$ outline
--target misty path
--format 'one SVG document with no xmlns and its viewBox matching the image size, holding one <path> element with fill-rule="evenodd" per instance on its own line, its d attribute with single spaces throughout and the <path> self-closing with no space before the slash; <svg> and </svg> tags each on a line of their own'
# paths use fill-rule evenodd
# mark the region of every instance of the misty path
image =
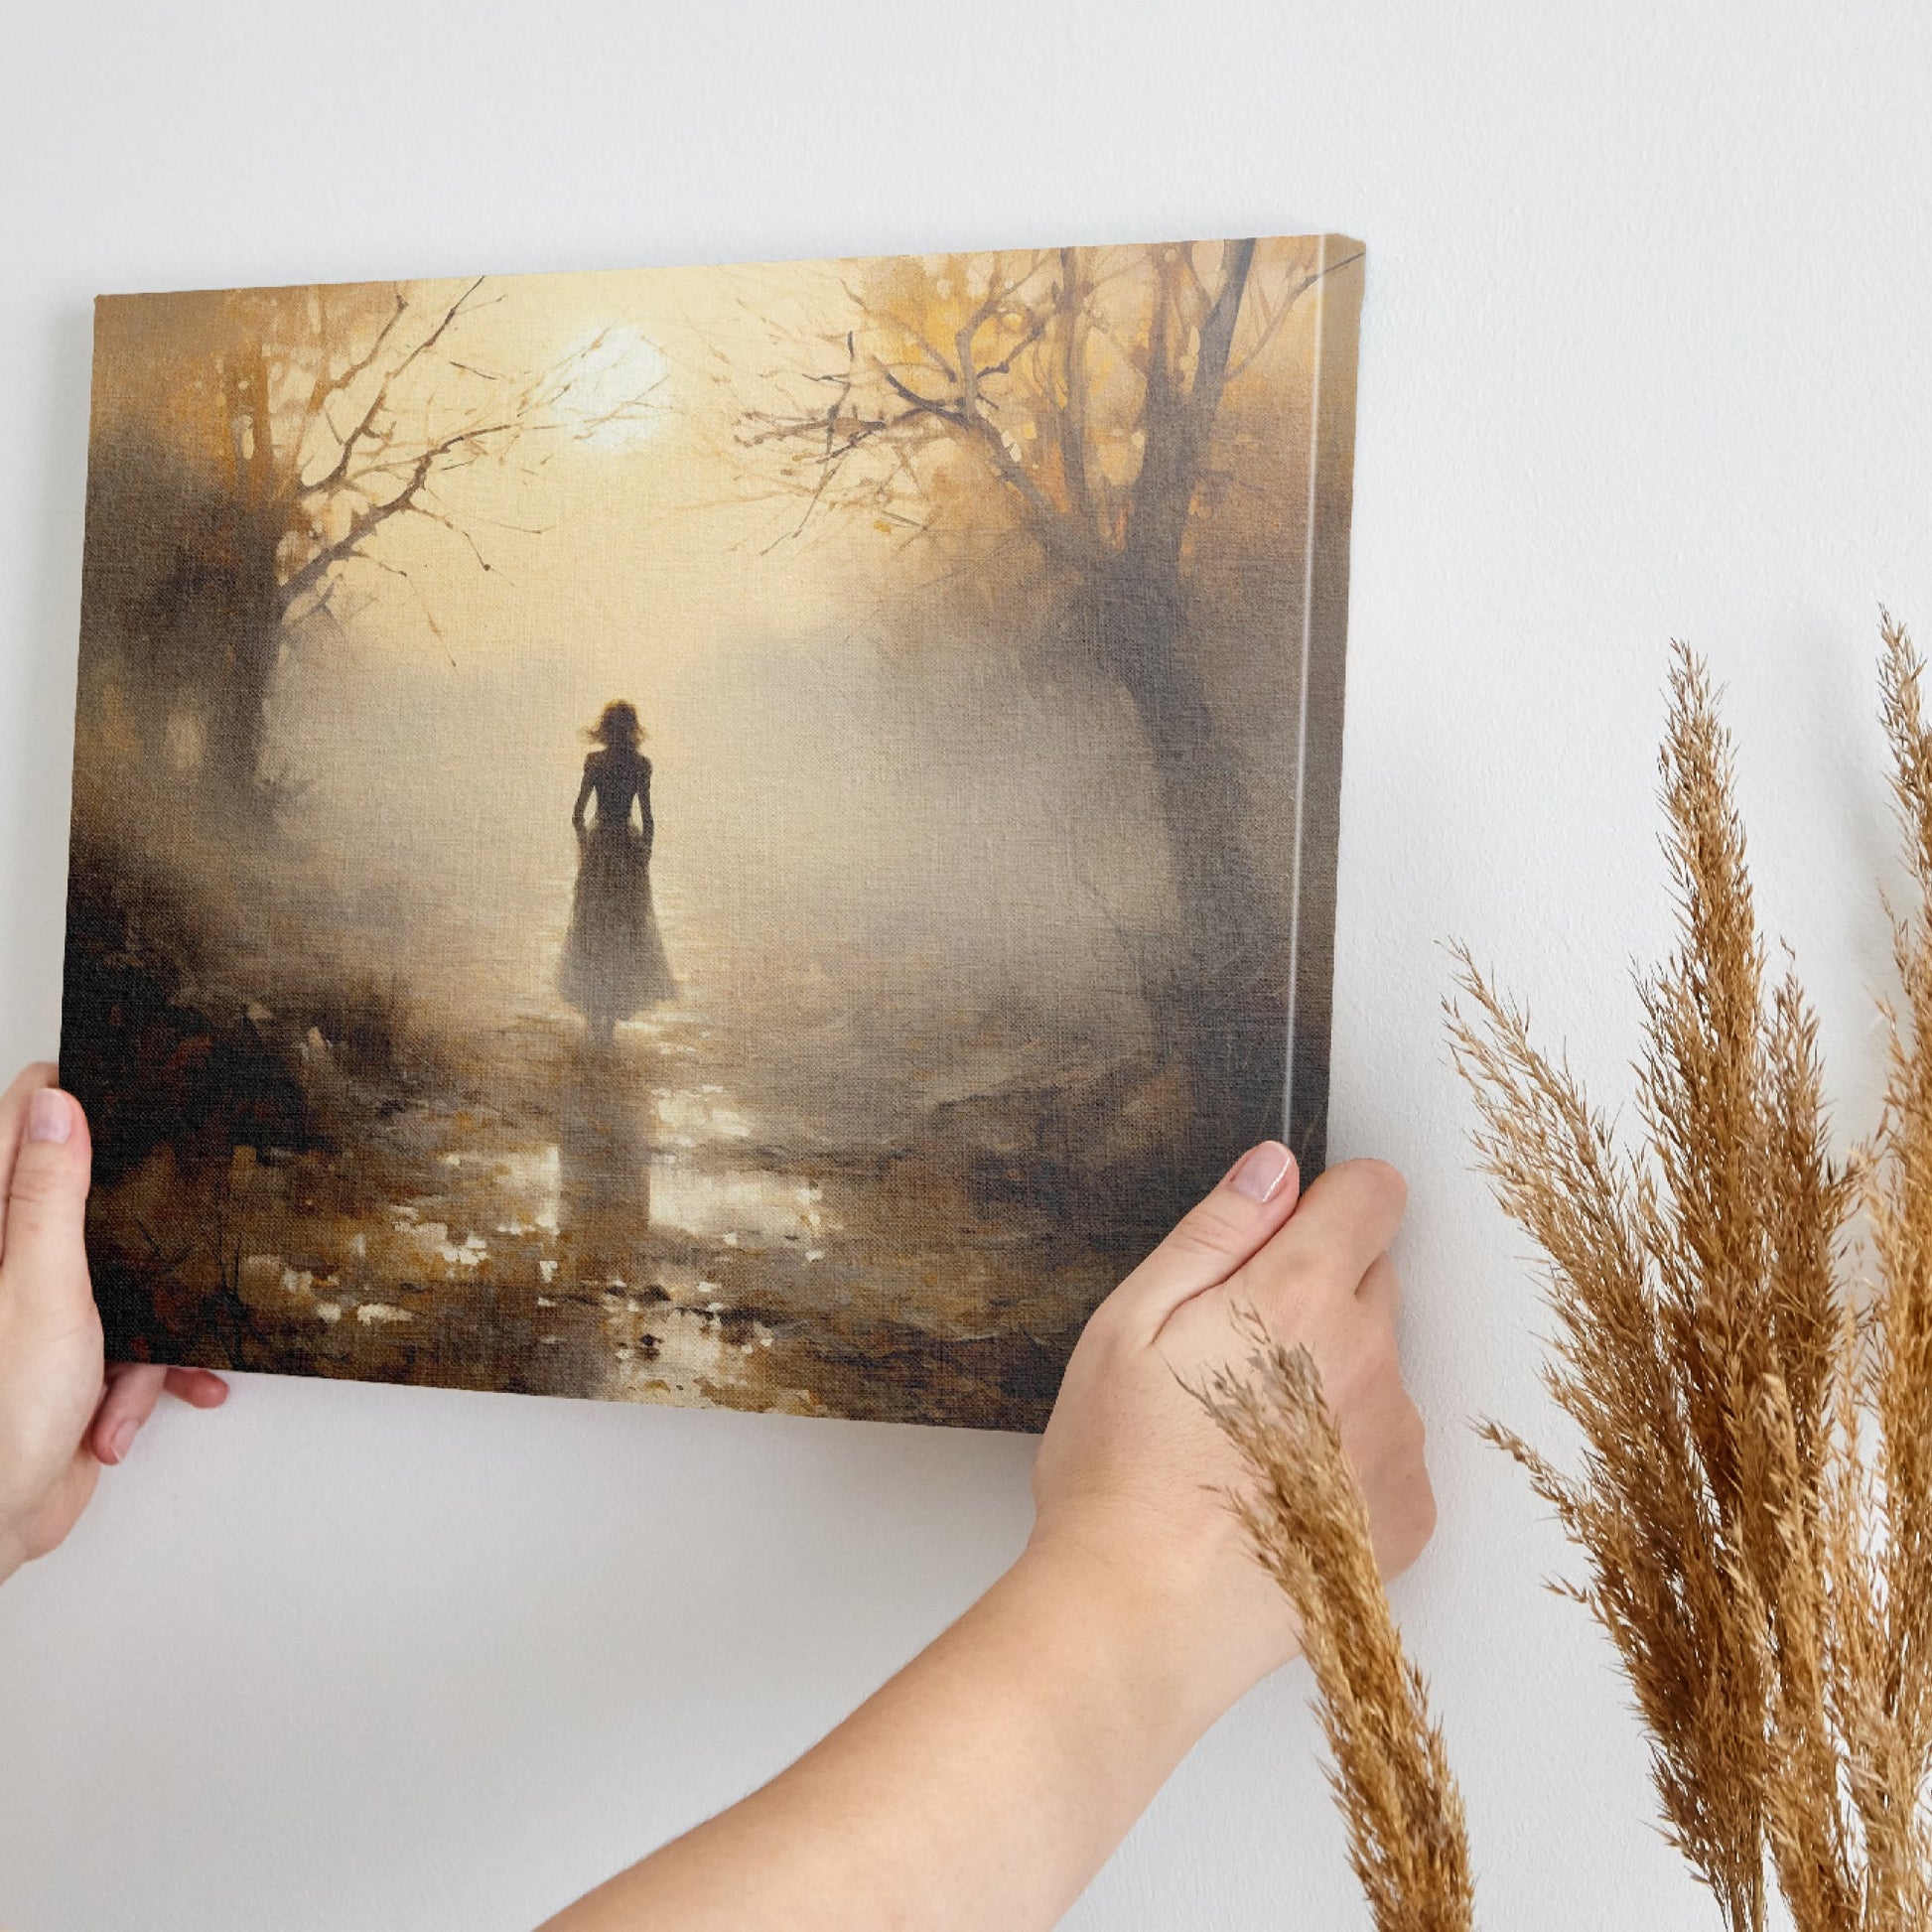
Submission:
<svg viewBox="0 0 1932 1932">
<path fill-rule="evenodd" d="M 182 998 L 179 983 L 130 964 L 105 995 L 142 1027 L 135 1052 L 179 1078 L 233 1081 L 204 1136 L 160 1136 L 96 1187 L 91 1223 L 109 1308 L 138 1313 L 116 1344 L 141 1358 L 466 1387 L 1012 1428 L 1042 1426 L 1067 1352 L 1089 1311 L 1156 1235 L 1166 1207 L 1132 1177 L 1172 1112 L 1172 1074 L 1150 1040 L 1071 1019 L 1038 993 L 1014 992 L 922 945 L 887 949 L 869 932 L 787 949 L 710 919 L 671 884 L 661 897 L 678 994 L 597 1045 L 557 993 L 567 893 L 556 879 L 526 895 L 520 916 L 436 927 L 360 999 L 308 1005 L 270 939 L 230 948 L 226 991 Z"/>
<path fill-rule="evenodd" d="M 834 1055 L 807 1020 L 759 1032 L 716 1014 L 697 996 L 621 1027 L 613 1046 L 593 1046 L 574 1018 L 527 1006 L 462 1040 L 458 1077 L 391 1100 L 333 1148 L 283 1156 L 240 1149 L 219 1185 L 214 1219 L 246 1332 L 235 1354 L 322 1372 L 565 1394 L 1026 1427 L 1042 1421 L 1070 1335 L 1112 1278 L 1107 1263 L 1065 1237 L 1043 1204 L 992 1198 L 943 1134 L 908 1127 L 854 1137 L 844 1121 L 864 1077 L 850 1036 Z M 918 1103 L 950 1121 L 961 1105 L 1011 1109 L 1016 1133 L 1031 1119 L 1031 1098 L 1002 1061 L 953 1063 L 942 1095 Z M 325 1104 L 336 1075 L 329 1047 L 312 1040 L 306 1079 Z M 799 1074 L 800 1059 L 840 1071 L 830 1086 Z M 116 1189 L 118 1209 L 138 1217 L 143 1187 Z"/>
</svg>

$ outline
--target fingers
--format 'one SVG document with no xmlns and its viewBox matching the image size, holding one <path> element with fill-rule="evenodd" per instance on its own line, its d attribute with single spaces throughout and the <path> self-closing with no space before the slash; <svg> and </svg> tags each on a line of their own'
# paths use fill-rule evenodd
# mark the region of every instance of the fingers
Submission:
<svg viewBox="0 0 1932 1932">
<path fill-rule="evenodd" d="M 1278 1142 L 1266 1142 L 1250 1150 L 1103 1305 L 1117 1317 L 1132 1321 L 1150 1336 L 1187 1299 L 1226 1280 L 1269 1242 L 1296 1208 L 1300 1177 L 1291 1152 Z"/>
<path fill-rule="evenodd" d="M 4 1227 L 0 1232 L 0 1289 L 18 1313 L 62 1324 L 92 1305 L 84 1242 L 84 1215 L 90 1175 L 90 1143 L 83 1114 L 73 1098 L 49 1084 L 15 1085 L 5 1104 L 20 1116 L 13 1129 L 18 1136 L 7 1183 Z"/>
<path fill-rule="evenodd" d="M 1305 1190 L 1293 1216 L 1242 1271 L 1242 1287 L 1264 1308 L 1285 1295 L 1304 1300 L 1311 1295 L 1349 1296 L 1361 1288 L 1394 1241 L 1406 1206 L 1406 1184 L 1396 1169 L 1380 1161 L 1357 1160 L 1328 1169 Z M 1393 1282 L 1377 1282 L 1375 1293 L 1390 1292 Z"/>
<path fill-rule="evenodd" d="M 118 1364 L 109 1369 L 106 1390 L 90 1432 L 90 1443 L 97 1460 L 109 1465 L 118 1464 L 126 1455 L 140 1427 L 147 1421 L 162 1394 L 168 1371 L 163 1366 Z"/>
<path fill-rule="evenodd" d="M 221 1406 L 229 1396 L 229 1384 L 219 1375 L 207 1369 L 171 1367 L 166 1372 L 165 1391 L 199 1409 L 212 1409 Z"/>
<path fill-rule="evenodd" d="M 228 1384 L 219 1376 L 207 1370 L 144 1364 L 115 1364 L 108 1368 L 106 1391 L 89 1432 L 89 1444 L 96 1458 L 104 1464 L 115 1465 L 126 1457 L 142 1425 L 149 1419 L 164 1390 L 199 1409 L 216 1408 L 228 1398 Z"/>
<path fill-rule="evenodd" d="M 0 1258 L 5 1252 L 6 1195 L 25 1133 L 32 1095 L 40 1089 L 56 1085 L 59 1071 L 52 1063 L 40 1062 L 25 1067 L 0 1099 Z"/>
</svg>

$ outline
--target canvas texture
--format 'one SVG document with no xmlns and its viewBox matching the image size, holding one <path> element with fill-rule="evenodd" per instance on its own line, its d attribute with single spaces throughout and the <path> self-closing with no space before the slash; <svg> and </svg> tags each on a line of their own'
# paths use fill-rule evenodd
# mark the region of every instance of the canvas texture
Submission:
<svg viewBox="0 0 1932 1932">
<path fill-rule="evenodd" d="M 1039 1428 L 1086 1314 L 1249 1143 L 1284 1133 L 1311 1173 L 1323 1161 L 1361 245 L 1332 236 L 102 298 L 96 321 L 62 1062 L 95 1135 L 89 1249 L 111 1352 L 123 1359 L 1005 1429 Z"/>
</svg>

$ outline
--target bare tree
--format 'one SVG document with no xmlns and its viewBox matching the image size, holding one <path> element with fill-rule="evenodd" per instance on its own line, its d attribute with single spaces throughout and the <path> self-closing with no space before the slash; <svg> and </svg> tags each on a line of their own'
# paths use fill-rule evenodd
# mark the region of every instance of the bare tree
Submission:
<svg viewBox="0 0 1932 1932">
<path fill-rule="evenodd" d="M 1265 289 L 1255 274 L 1255 240 L 1137 249 L 1077 249 L 887 265 L 874 285 L 850 289 L 852 326 L 815 345 L 819 359 L 780 405 L 747 412 L 741 440 L 779 453 L 782 477 L 803 502 L 791 532 L 840 507 L 862 511 L 890 531 L 930 534 L 963 471 L 1003 507 L 1005 536 L 1029 551 L 1055 592 L 1055 638 L 1119 681 L 1139 718 L 1159 787 L 1178 903 L 1179 937 L 1172 952 L 1138 962 L 1152 1017 L 1184 1056 L 1198 1107 L 1239 1095 L 1242 1115 L 1264 1121 L 1279 1100 L 1283 962 L 1256 956 L 1247 838 L 1189 628 L 1190 533 L 1210 485 L 1217 423 L 1229 385 L 1265 351 L 1310 289 L 1359 255 L 1300 261 Z"/>
<path fill-rule="evenodd" d="M 488 303 L 481 278 L 460 287 L 276 291 L 203 298 L 183 363 L 172 374 L 170 400 L 200 424 L 201 456 L 213 473 L 198 517 L 154 603 L 160 622 L 189 630 L 206 645 L 212 701 L 205 718 L 208 773 L 224 791 L 265 799 L 261 759 L 266 713 L 278 666 L 297 627 L 327 612 L 357 566 L 407 578 L 377 539 L 405 517 L 437 525 L 490 570 L 475 535 L 439 489 L 457 471 L 535 447 L 540 462 L 560 439 L 584 437 L 649 409 L 654 381 L 588 407 L 607 335 L 536 373 L 491 370 L 461 352 L 464 324 Z"/>
</svg>

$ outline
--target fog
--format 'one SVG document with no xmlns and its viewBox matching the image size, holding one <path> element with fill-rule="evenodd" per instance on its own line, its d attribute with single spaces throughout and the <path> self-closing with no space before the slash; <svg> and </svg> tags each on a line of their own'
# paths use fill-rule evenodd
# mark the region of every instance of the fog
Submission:
<svg viewBox="0 0 1932 1932">
<path fill-rule="evenodd" d="M 217 1364 L 1009 1426 L 1039 1422 L 1085 1311 L 1237 1145 L 1282 1128 L 1303 780 L 1301 638 L 1317 582 L 1311 487 L 1347 488 L 1314 462 L 1311 306 L 1327 244 L 1315 240 L 435 284 L 114 300 L 98 327 L 64 1064 L 99 1121 L 95 1267 L 116 1347 Z M 1325 1074 L 1326 874 L 1309 908 L 1308 1063 Z M 1311 743 L 1331 774 L 1338 746 L 1338 654 Z"/>
<path fill-rule="evenodd" d="M 406 969 L 486 1019 L 489 1009 L 563 1011 L 553 988 L 577 856 L 569 824 L 591 723 L 607 699 L 630 698 L 646 723 L 657 839 L 652 873 L 673 969 L 760 979 L 806 967 L 856 978 L 861 1001 L 876 973 L 924 973 L 942 1004 L 970 987 L 1120 1025 L 1134 976 L 1120 936 L 1168 918 L 1164 842 L 1130 715 L 1103 685 L 1050 683 L 1029 668 L 1024 639 L 952 638 L 946 647 L 849 631 L 726 641 L 686 657 L 633 638 L 534 638 L 475 649 L 445 632 L 451 654 L 396 647 L 366 619 L 345 645 L 293 654 L 272 714 L 271 758 L 295 799 L 289 811 L 291 858 L 316 867 L 345 901 L 381 906 Z"/>
</svg>

